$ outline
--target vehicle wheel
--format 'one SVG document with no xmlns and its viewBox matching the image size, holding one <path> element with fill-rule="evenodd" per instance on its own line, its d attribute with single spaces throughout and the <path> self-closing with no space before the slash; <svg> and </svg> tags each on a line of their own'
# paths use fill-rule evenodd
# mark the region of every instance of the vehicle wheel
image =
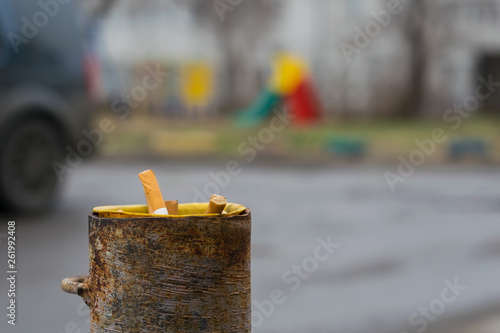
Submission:
<svg viewBox="0 0 500 333">
<path fill-rule="evenodd" d="M 25 122 L 11 131 L 9 136 L 3 138 L 0 160 L 1 173 L 0 178 L 0 193 L 4 202 L 8 208 L 23 212 L 33 212 L 43 210 L 51 206 L 55 200 L 60 185 L 56 174 L 52 168 L 52 161 L 60 161 L 63 151 L 59 133 L 55 127 L 48 122 L 40 119 L 36 119 Z"/>
</svg>

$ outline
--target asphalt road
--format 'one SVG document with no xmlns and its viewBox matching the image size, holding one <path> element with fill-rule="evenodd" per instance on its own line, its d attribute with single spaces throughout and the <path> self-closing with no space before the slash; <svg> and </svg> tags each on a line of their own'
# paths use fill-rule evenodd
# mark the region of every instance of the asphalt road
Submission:
<svg viewBox="0 0 500 333">
<path fill-rule="evenodd" d="M 241 203 L 252 209 L 253 225 L 252 267 L 254 332 L 323 333 L 329 332 L 414 333 L 423 328 L 430 332 L 441 324 L 490 310 L 500 305 L 500 176 L 499 168 L 460 168 L 420 169 L 393 193 L 385 183 L 384 168 L 339 167 L 329 166 L 300 168 L 299 167 L 243 166 L 240 174 L 231 177 L 228 185 L 220 190 L 231 202 Z M 17 326 L 8 326 L 6 314 L 0 317 L 0 332 L 45 333 L 89 332 L 88 310 L 78 296 L 62 293 L 59 282 L 65 277 L 88 273 L 87 213 L 96 205 L 145 203 L 137 172 L 150 168 L 155 170 L 165 195 L 186 203 L 194 200 L 195 188 L 201 190 L 212 181 L 208 173 L 227 169 L 224 163 L 173 163 L 154 161 L 93 161 L 78 167 L 64 183 L 64 193 L 58 208 L 47 216 L 2 216 L 1 233 L 5 233 L 7 220 L 16 220 L 18 261 L 17 302 Z M 6 306 L 7 282 L 2 278 L 0 289 L 2 304 Z M 282 291 L 278 304 L 270 305 L 273 290 Z M 6 271 L 6 255 L 2 255 L 2 270 Z M 2 254 L 5 250 L 5 238 L 0 238 Z M 330 247 L 323 244 L 328 242 L 337 244 Z M 315 249 L 323 243 L 321 253 Z"/>
</svg>

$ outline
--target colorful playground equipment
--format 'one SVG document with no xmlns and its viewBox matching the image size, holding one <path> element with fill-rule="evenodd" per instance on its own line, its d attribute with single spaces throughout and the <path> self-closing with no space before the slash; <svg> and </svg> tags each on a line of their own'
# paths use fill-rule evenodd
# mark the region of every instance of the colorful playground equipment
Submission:
<svg viewBox="0 0 500 333">
<path fill-rule="evenodd" d="M 214 68 L 210 63 L 203 61 L 192 61 L 184 64 L 181 68 L 181 76 L 180 85 L 181 97 L 184 103 L 186 109 L 190 117 L 194 117 L 194 113 L 202 111 L 202 113 L 206 113 L 206 110 L 214 96 Z"/>
<path fill-rule="evenodd" d="M 456 160 L 466 158 L 473 158 L 485 160 L 489 158 L 489 149 L 488 144 L 485 140 L 481 138 L 469 137 L 458 137 L 453 139 L 448 148 L 448 152 L 449 158 Z"/>
<path fill-rule="evenodd" d="M 272 65 L 272 73 L 267 85 L 249 108 L 242 112 L 238 119 L 238 125 L 245 127 L 257 125 L 264 121 L 272 112 L 274 108 L 284 102 L 287 106 L 293 122 L 299 126 L 305 126 L 313 123 L 320 117 L 320 110 L 318 101 L 315 90 L 310 79 L 306 62 L 302 59 L 289 53 L 281 52 L 275 56 Z"/>
</svg>

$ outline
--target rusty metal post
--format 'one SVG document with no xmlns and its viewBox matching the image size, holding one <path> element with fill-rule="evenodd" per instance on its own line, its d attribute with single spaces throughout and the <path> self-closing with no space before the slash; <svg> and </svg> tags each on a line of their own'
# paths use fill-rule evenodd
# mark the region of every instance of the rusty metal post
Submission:
<svg viewBox="0 0 500 333">
<path fill-rule="evenodd" d="M 63 290 L 81 295 L 91 310 L 91 333 L 140 332 L 228 332 L 240 333 L 251 332 L 251 284 L 250 267 L 251 215 L 249 209 L 241 215 L 229 216 L 188 216 L 180 218 L 150 217 L 128 218 L 103 218 L 93 215 L 89 215 L 90 277 L 78 277 L 65 279 L 62 284 Z"/>
</svg>

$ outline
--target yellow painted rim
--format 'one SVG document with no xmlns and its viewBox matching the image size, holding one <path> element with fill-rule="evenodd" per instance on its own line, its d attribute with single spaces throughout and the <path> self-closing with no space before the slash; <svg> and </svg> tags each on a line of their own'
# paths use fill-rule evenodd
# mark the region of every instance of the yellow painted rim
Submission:
<svg viewBox="0 0 500 333">
<path fill-rule="evenodd" d="M 147 207 L 146 205 L 118 205 L 100 206 L 93 208 L 93 212 L 97 214 L 99 217 L 106 218 L 119 218 L 142 217 L 164 217 L 177 218 L 189 216 L 228 216 L 239 215 L 246 210 L 246 207 L 233 203 L 228 203 L 225 208 L 226 213 L 222 214 L 204 214 L 209 203 L 185 203 L 178 206 L 179 215 L 164 215 L 148 214 Z"/>
</svg>

